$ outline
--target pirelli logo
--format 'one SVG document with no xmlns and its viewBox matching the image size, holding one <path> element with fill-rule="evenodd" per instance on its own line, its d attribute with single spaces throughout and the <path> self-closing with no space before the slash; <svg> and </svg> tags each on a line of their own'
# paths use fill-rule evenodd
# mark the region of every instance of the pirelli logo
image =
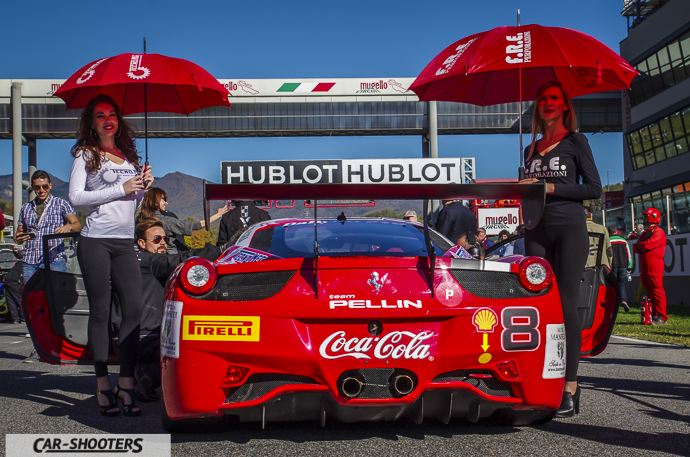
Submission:
<svg viewBox="0 0 690 457">
<path fill-rule="evenodd" d="M 256 316 L 213 316 L 185 315 L 183 318 L 183 323 L 182 340 L 210 341 L 252 341 L 256 342 L 260 341 L 260 317 Z"/>
</svg>

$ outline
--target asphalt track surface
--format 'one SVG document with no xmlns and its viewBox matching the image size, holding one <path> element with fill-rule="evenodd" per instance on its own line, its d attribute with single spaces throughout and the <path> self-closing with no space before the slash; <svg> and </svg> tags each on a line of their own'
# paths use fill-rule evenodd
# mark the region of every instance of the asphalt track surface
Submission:
<svg viewBox="0 0 690 457">
<path fill-rule="evenodd" d="M 627 456 L 690 455 L 690 349 L 613 337 L 607 350 L 598 357 L 584 361 L 580 366 L 582 393 L 581 413 L 573 419 L 551 421 L 544 425 L 532 427 L 512 427 L 480 422 L 476 424 L 456 419 L 445 425 L 436 420 L 426 418 L 420 426 L 406 419 L 394 422 L 346 424 L 330 420 L 323 429 L 316 423 L 268 423 L 265 431 L 257 424 L 226 425 L 219 430 L 200 429 L 195 432 L 172 435 L 172 456 L 254 455 L 287 456 L 317 455 L 322 456 L 360 455 L 489 456 L 539 455 L 558 456 L 590 455 L 595 456 Z M 55 366 L 40 362 L 23 363 L 32 348 L 24 325 L 0 324 L 0 416 L 2 420 L 1 451 L 5 453 L 5 433 L 165 433 L 160 423 L 158 403 L 144 403 L 142 416 L 135 418 L 100 416 L 94 399 L 95 381 L 90 366 Z"/>
</svg>

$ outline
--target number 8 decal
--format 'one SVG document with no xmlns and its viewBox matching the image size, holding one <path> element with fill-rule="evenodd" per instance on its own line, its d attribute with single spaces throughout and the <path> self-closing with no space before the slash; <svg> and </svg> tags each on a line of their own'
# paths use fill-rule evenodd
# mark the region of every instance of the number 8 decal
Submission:
<svg viewBox="0 0 690 457">
<path fill-rule="evenodd" d="M 525 308 L 513 307 L 503 309 L 501 319 L 504 329 L 501 335 L 501 344 L 504 351 L 535 351 L 540 345 L 540 334 L 538 330 L 539 322 L 539 313 L 535 308 L 531 307 Z"/>
</svg>

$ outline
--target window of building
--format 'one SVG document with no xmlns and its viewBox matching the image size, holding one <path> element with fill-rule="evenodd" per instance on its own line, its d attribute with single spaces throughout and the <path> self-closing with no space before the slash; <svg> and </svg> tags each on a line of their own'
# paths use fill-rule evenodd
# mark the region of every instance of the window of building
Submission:
<svg viewBox="0 0 690 457">
<path fill-rule="evenodd" d="M 687 183 L 661 189 L 639 196 L 631 198 L 630 201 L 635 204 L 636 220 L 640 223 L 644 221 L 640 218 L 638 214 L 651 207 L 655 208 L 661 212 L 662 218 L 660 226 L 666 231 L 668 227 L 667 220 L 668 215 L 670 212 L 671 232 L 673 234 L 690 233 L 690 182 Z M 667 212 L 667 194 L 669 196 L 670 208 Z M 607 221 L 613 216 L 607 213 Z M 626 229 L 629 223 L 625 222 Z M 625 217 L 619 214 L 618 217 Z M 618 211 L 624 211 L 622 208 Z"/>
<path fill-rule="evenodd" d="M 683 81 L 690 75 L 690 31 L 678 39 L 659 49 L 637 64 L 635 67 L 639 74 L 631 83 L 630 98 L 632 107 Z"/>
<path fill-rule="evenodd" d="M 690 107 L 681 110 L 648 125 L 627 134 L 628 147 L 634 169 L 638 169 L 675 157 L 688 151 L 688 137 L 690 137 Z"/>
</svg>

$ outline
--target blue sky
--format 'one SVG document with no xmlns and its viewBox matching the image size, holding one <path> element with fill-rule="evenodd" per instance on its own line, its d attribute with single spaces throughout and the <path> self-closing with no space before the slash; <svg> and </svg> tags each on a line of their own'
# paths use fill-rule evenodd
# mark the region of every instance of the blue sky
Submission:
<svg viewBox="0 0 690 457">
<path fill-rule="evenodd" d="M 43 78 L 66 78 L 90 61 L 120 53 L 142 51 L 143 36 L 147 37 L 147 51 L 192 60 L 220 79 L 279 78 L 415 77 L 435 55 L 460 38 L 501 25 L 515 25 L 517 8 L 521 9 L 521 24 L 535 23 L 576 29 L 591 35 L 618 52 L 619 42 L 627 37 L 627 21 L 621 14 L 622 1 L 581 0 L 577 2 L 491 0 L 482 2 L 460 1 L 371 1 L 351 0 L 347 2 L 310 1 L 287 2 L 269 1 L 133 1 L 103 2 L 28 0 L 3 4 L 3 51 L 0 57 L 0 79 Z M 421 157 L 421 137 L 387 137 L 174 139 L 149 140 L 149 157 L 157 177 L 177 170 L 218 182 L 220 160 L 295 158 Z M 515 177 L 518 164 L 518 135 L 439 135 L 440 157 L 476 157 L 478 178 Z M 623 181 L 622 137 L 621 133 L 588 135 L 604 185 L 609 171 L 610 183 Z M 71 164 L 69 152 L 73 140 L 38 140 L 38 166 L 67 181 Z M 11 140 L 0 140 L 0 174 L 11 174 Z M 28 168 L 25 151 L 24 171 Z"/>
</svg>

